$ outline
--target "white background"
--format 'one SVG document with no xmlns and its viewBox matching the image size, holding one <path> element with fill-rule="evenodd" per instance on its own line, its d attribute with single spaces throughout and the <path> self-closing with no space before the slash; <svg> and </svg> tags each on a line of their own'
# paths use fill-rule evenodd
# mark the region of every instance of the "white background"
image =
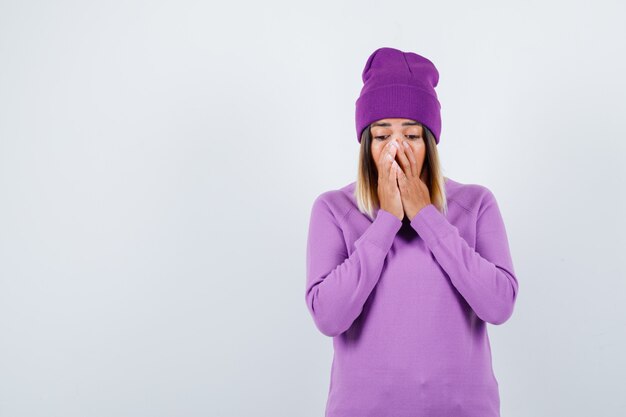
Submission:
<svg viewBox="0 0 626 417">
<path fill-rule="evenodd" d="M 443 126 L 439 148 L 445 174 L 462 183 L 479 183 L 493 190 L 505 220 L 520 291 L 513 317 L 501 326 L 488 326 L 504 416 L 625 416 L 626 331 L 625 202 L 626 31 L 624 2 L 400 2 L 338 1 L 331 2 L 71 1 L 0 1 L 0 416 L 220 416 L 322 416 L 325 408 L 333 341 L 317 331 L 304 302 L 306 233 L 313 198 L 355 180 L 358 153 L 353 106 L 361 87 L 361 72 L 369 53 L 384 45 L 429 57 L 439 68 Z"/>
</svg>

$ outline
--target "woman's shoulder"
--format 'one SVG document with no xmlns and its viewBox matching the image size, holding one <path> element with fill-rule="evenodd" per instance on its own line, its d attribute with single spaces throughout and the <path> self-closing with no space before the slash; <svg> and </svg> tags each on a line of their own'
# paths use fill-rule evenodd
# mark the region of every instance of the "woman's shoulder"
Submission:
<svg viewBox="0 0 626 417">
<path fill-rule="evenodd" d="M 336 219 L 341 219 L 357 205 L 356 198 L 354 195 L 356 181 L 331 189 L 326 190 L 318 194 L 315 198 L 313 204 L 313 209 L 317 210 L 321 209 L 328 210 L 333 214 Z"/>
<path fill-rule="evenodd" d="M 345 185 L 339 186 L 341 187 L 326 190 L 317 195 L 316 200 L 322 200 L 330 204 L 337 204 L 342 205 L 349 204 L 356 201 L 354 194 L 356 180 Z"/>
<path fill-rule="evenodd" d="M 485 185 L 474 183 L 463 183 L 445 176 L 445 190 L 448 203 L 454 203 L 469 211 L 474 211 L 486 202 L 495 198 L 491 190 Z"/>
</svg>

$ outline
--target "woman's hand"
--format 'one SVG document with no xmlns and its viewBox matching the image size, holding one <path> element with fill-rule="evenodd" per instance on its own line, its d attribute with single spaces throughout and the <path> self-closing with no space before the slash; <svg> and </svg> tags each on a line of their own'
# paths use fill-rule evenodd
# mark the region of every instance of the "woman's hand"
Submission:
<svg viewBox="0 0 626 417">
<path fill-rule="evenodd" d="M 421 209 L 431 203 L 429 190 L 420 173 L 423 166 L 419 166 L 411 148 L 404 140 L 398 152 L 398 158 L 400 162 L 400 166 L 396 165 L 399 186 L 402 204 L 407 217 L 411 220 Z"/>
<path fill-rule="evenodd" d="M 404 211 L 397 181 L 397 172 L 401 170 L 395 159 L 395 157 L 398 147 L 391 141 L 383 147 L 380 157 L 378 169 L 378 195 L 380 203 L 380 208 L 396 216 L 401 220 L 404 218 Z"/>
</svg>

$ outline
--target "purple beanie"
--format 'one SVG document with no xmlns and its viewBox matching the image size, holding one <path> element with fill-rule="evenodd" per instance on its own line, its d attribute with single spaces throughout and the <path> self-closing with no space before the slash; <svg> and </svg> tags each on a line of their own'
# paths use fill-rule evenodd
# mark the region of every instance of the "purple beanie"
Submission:
<svg viewBox="0 0 626 417">
<path fill-rule="evenodd" d="M 438 145 L 441 128 L 440 104 L 434 89 L 438 84 L 439 72 L 431 61 L 424 57 L 412 52 L 404 52 L 393 48 L 383 47 L 374 51 L 369 57 L 366 63 L 362 74 L 363 86 L 359 97 L 356 101 L 356 119 L 357 139 L 360 144 L 362 131 L 371 123 L 384 118 L 406 118 L 416 120 L 430 129 L 434 135 Z"/>
</svg>

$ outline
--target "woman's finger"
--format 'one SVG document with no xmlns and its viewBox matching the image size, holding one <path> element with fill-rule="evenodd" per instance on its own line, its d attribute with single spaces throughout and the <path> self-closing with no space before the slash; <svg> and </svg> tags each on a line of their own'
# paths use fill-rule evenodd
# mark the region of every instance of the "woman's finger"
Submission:
<svg viewBox="0 0 626 417">
<path fill-rule="evenodd" d="M 405 153 L 409 162 L 410 168 L 409 170 L 405 170 L 405 172 L 410 173 L 414 177 L 418 176 L 419 174 L 419 169 L 418 165 L 417 160 L 413 151 L 413 150 L 408 143 L 409 142 L 404 142 L 403 146 L 405 150 Z"/>
<path fill-rule="evenodd" d="M 400 161 L 399 164 L 404 172 L 409 175 L 414 176 L 416 171 L 413 171 L 413 166 L 410 159 L 413 156 L 411 150 L 410 152 L 410 147 L 406 141 L 402 141 L 398 154 L 398 157 Z"/>
<path fill-rule="evenodd" d="M 405 173 L 399 165 L 394 161 L 395 165 L 396 175 L 397 175 L 398 183 L 400 190 L 403 190 L 405 188 L 406 184 L 407 177 Z"/>
<path fill-rule="evenodd" d="M 393 149 L 390 149 L 390 153 L 388 155 L 388 184 L 392 186 L 396 185 L 396 178 L 395 166 L 393 165 L 396 165 Z M 393 146 L 390 147 L 393 148 Z"/>
<path fill-rule="evenodd" d="M 395 148 L 392 144 L 392 142 L 390 142 L 383 147 L 382 153 L 383 159 L 382 170 L 384 174 L 382 180 L 389 182 L 393 177 L 390 170 L 393 169 L 392 163 L 394 162 L 395 158 Z"/>
</svg>

